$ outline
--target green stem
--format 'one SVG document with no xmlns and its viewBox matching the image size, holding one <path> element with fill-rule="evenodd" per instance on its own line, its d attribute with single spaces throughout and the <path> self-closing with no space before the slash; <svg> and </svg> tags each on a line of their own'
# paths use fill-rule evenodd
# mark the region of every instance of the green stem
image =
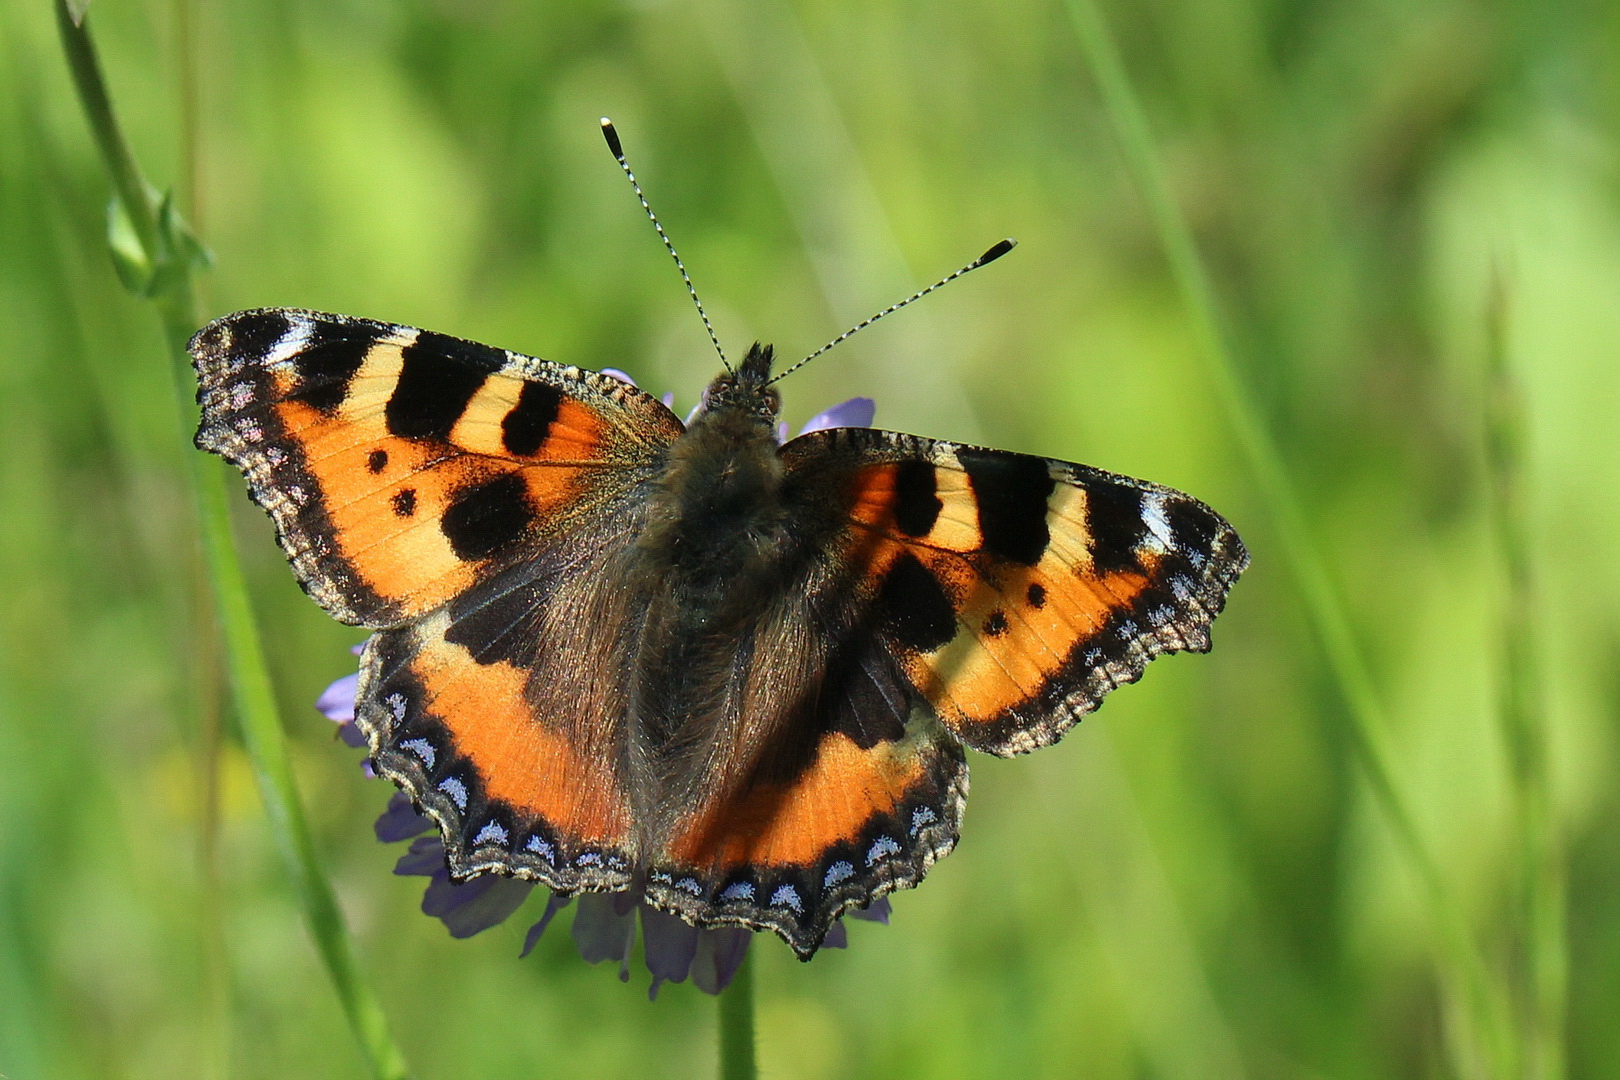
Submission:
<svg viewBox="0 0 1620 1080">
<path fill-rule="evenodd" d="M 298 794 L 245 579 L 232 538 L 225 464 L 215 459 L 193 454 L 191 471 L 203 547 L 224 639 L 234 707 L 274 837 L 348 1021 L 377 1080 L 403 1080 L 407 1073 L 402 1056 L 391 1040 L 381 1007 L 362 977 L 357 955 L 329 882 L 320 867 Z M 57 20 L 72 76 L 120 202 L 152 266 L 178 250 L 162 233 L 157 198 L 143 179 L 115 117 L 87 24 L 73 20 L 64 0 L 56 0 Z M 189 265 L 179 267 L 154 299 L 172 356 L 182 358 L 197 322 Z M 176 394 L 189 400 L 189 368 L 178 362 L 173 367 Z"/>
<path fill-rule="evenodd" d="M 298 794 L 244 577 L 231 534 L 226 464 L 197 454 L 193 461 L 193 474 L 199 499 L 206 555 L 215 590 L 242 735 L 286 870 L 293 880 L 311 929 L 348 1020 L 377 1078 L 393 1080 L 407 1075 L 402 1055 L 392 1043 L 383 1012 L 361 974 L 356 952 L 329 883 L 321 870 Z"/>
<path fill-rule="evenodd" d="M 156 199 L 152 190 L 143 180 L 111 106 L 87 25 L 76 21 L 64 0 L 59 0 L 55 6 L 59 29 L 73 80 L 103 161 L 111 177 L 116 195 L 129 214 L 143 247 L 149 252 L 157 250 Z"/>
<path fill-rule="evenodd" d="M 1462 981 L 1477 1034 L 1491 1042 L 1490 1059 L 1498 1075 L 1514 1075 L 1517 1056 L 1505 1005 L 1491 980 L 1458 901 L 1435 862 L 1394 779 L 1384 733 L 1384 714 L 1347 616 L 1314 543 L 1280 453 L 1239 377 L 1219 321 L 1213 289 L 1183 215 L 1172 197 L 1142 109 L 1111 36 L 1094 0 L 1065 0 L 1081 46 L 1096 79 L 1125 160 L 1141 192 L 1165 250 L 1172 274 L 1189 310 L 1200 353 L 1271 514 L 1281 548 L 1351 716 L 1352 745 L 1374 795 L 1427 896 L 1447 961 Z"/>
<path fill-rule="evenodd" d="M 1510 369 L 1506 338 L 1509 309 L 1506 282 L 1493 273 L 1487 307 L 1487 357 L 1485 411 L 1486 456 L 1491 513 L 1508 585 L 1500 623 L 1504 666 L 1499 715 L 1518 802 L 1528 983 L 1525 1014 L 1528 1076 L 1536 1080 L 1559 1080 L 1564 1074 L 1563 1030 L 1568 976 L 1565 912 L 1565 885 L 1561 847 L 1552 810 L 1548 752 L 1535 658 L 1539 627 L 1529 536 L 1530 515 L 1523 477 L 1525 436 L 1522 395 Z"/>
<path fill-rule="evenodd" d="M 719 996 L 720 1080 L 755 1080 L 757 1075 L 752 962 L 746 956 L 731 983 Z"/>
</svg>

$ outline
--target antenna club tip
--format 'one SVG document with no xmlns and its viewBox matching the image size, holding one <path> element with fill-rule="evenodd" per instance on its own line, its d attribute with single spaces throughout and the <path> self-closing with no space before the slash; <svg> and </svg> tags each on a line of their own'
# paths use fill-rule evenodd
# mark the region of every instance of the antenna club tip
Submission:
<svg viewBox="0 0 1620 1080">
<path fill-rule="evenodd" d="M 619 159 L 623 159 L 623 148 L 613 123 L 608 117 L 601 117 L 600 122 L 603 135 L 613 155 Z"/>
<path fill-rule="evenodd" d="M 997 259 L 1011 251 L 1017 246 L 1017 240 L 1012 238 L 1005 238 L 994 245 L 983 254 L 978 261 L 978 265 L 982 266 Z"/>
</svg>

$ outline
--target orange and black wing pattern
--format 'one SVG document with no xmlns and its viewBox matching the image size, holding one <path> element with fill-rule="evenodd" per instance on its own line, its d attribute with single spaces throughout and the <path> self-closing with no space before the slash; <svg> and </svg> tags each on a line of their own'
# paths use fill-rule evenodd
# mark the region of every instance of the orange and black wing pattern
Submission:
<svg viewBox="0 0 1620 1080">
<path fill-rule="evenodd" d="M 1230 524 L 1189 494 L 1083 465 L 866 429 L 837 429 L 798 439 L 783 448 L 790 474 L 802 473 L 817 498 L 842 504 L 847 527 L 836 543 L 837 559 L 858 569 L 856 588 L 877 636 L 907 681 L 958 739 L 975 749 L 1007 757 L 1053 743 L 1121 683 L 1134 682 L 1157 654 L 1210 649 L 1209 627 L 1250 558 Z"/>
<path fill-rule="evenodd" d="M 629 813 L 610 764 L 625 736 L 625 706 L 610 662 L 629 621 L 616 580 L 623 570 L 660 457 L 684 428 L 664 405 L 622 380 L 412 328 L 286 308 L 239 312 L 208 325 L 192 341 L 203 418 L 196 442 L 244 471 L 254 499 L 268 511 L 301 584 L 324 608 L 344 621 L 379 629 L 365 647 L 356 713 L 378 771 L 394 780 L 441 826 L 452 871 L 460 876 L 491 868 L 533 877 L 560 889 L 623 888 Z"/>
<path fill-rule="evenodd" d="M 738 758 L 713 771 L 718 775 L 736 774 L 739 782 L 719 784 L 673 832 L 666 850 L 656 855 L 647 894 L 657 905 L 702 925 L 731 924 L 776 931 L 803 960 L 811 958 L 840 914 L 916 882 L 955 845 L 968 792 L 968 774 L 962 746 L 907 685 L 867 627 L 848 618 L 844 606 L 804 592 L 775 626 L 768 620 L 740 655 L 741 681 L 759 688 L 743 695 L 746 714 L 767 718 L 756 735 L 738 742 Z"/>
<path fill-rule="evenodd" d="M 625 608 L 625 535 L 634 535 L 635 506 L 630 501 L 608 511 L 606 520 L 554 540 L 524 562 L 490 578 L 413 624 L 377 633 L 363 651 L 356 720 L 370 741 L 375 768 L 397 782 L 441 826 L 449 867 L 457 878 L 489 870 L 529 878 L 568 894 L 582 889 L 617 892 L 630 886 L 636 854 L 633 808 L 620 767 L 628 739 L 625 659 L 632 651 L 634 621 Z"/>
<path fill-rule="evenodd" d="M 790 476 L 800 475 L 816 498 L 842 505 L 846 528 L 833 545 L 842 563 L 858 568 L 854 591 L 878 637 L 910 686 L 966 746 L 1004 757 L 1054 743 L 1118 685 L 1136 680 L 1153 657 L 1176 650 L 1208 651 L 1210 625 L 1249 558 L 1229 523 L 1198 500 L 1172 489 L 1082 465 L 865 429 L 840 429 L 807 435 L 784 448 Z"/>
<path fill-rule="evenodd" d="M 268 511 L 301 584 L 334 618 L 371 628 L 398 625 L 443 605 L 482 578 L 529 555 L 546 537 L 622 494 L 652 470 L 659 455 L 683 431 L 679 420 L 656 399 L 617 379 L 426 331 L 356 318 L 288 309 L 237 312 L 208 325 L 192 339 L 202 417 L 196 444 L 225 457 L 245 473 L 252 497 Z"/>
<path fill-rule="evenodd" d="M 1160 652 L 1208 649 L 1208 628 L 1248 558 L 1232 527 L 1200 502 L 1173 490 L 1084 466 L 864 429 L 835 429 L 801 437 L 783 447 L 789 513 L 798 550 L 785 556 L 801 602 L 744 649 L 753 679 L 772 671 L 787 689 L 763 700 L 787 700 L 778 724 L 753 738 L 744 782 L 724 790 L 678 831 L 648 891 L 655 901 L 694 920 L 773 929 L 808 959 L 840 913 L 917 882 L 955 845 L 969 784 L 963 746 L 1007 756 L 1051 743 Z"/>
</svg>

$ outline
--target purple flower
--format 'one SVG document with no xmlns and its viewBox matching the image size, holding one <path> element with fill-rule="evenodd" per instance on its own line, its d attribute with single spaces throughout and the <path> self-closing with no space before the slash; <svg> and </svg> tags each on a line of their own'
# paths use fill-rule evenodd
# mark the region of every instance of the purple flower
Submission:
<svg viewBox="0 0 1620 1080">
<path fill-rule="evenodd" d="M 662 983 L 691 981 L 705 993 L 718 994 L 729 984 L 746 954 L 753 933 L 738 927 L 701 929 L 654 908 L 629 893 L 585 893 L 575 898 L 551 893 L 542 915 L 526 934 L 521 956 L 528 956 L 556 915 L 577 899 L 571 935 L 582 958 L 593 965 L 608 960 L 618 965 L 620 981 L 629 981 L 631 953 L 639 921 L 645 964 L 652 977 L 648 998 L 655 999 Z M 466 938 L 501 923 L 517 911 L 537 885 L 532 882 L 485 873 L 459 883 L 450 878 L 441 838 L 427 834 L 432 822 L 416 811 L 406 795 L 396 792 L 375 824 L 376 836 L 383 842 L 413 841 L 396 865 L 394 874 L 430 878 L 422 903 L 423 913 L 441 919 L 453 937 Z M 867 908 L 850 912 L 851 917 L 886 924 L 891 910 L 887 898 L 880 898 Z M 847 948 L 847 932 L 841 922 L 831 927 L 823 947 Z"/>
<path fill-rule="evenodd" d="M 572 937 L 582 958 L 593 964 L 611 960 L 618 965 L 620 981 L 630 980 L 629 960 L 639 924 L 645 963 L 652 977 L 648 998 L 655 999 L 662 983 L 690 980 L 702 992 L 717 995 L 731 982 L 746 954 L 753 932 L 735 927 L 701 929 L 652 907 L 630 893 L 584 893 L 575 898 L 552 893 L 539 920 L 527 931 L 521 955 L 527 957 L 557 914 L 574 903 Z M 409 850 L 396 863 L 394 874 L 430 878 L 421 903 L 424 913 L 441 920 L 454 938 L 466 938 L 505 921 L 523 905 L 537 884 L 496 874 L 480 874 L 459 883 L 450 878 L 442 840 L 404 794 L 396 791 L 373 827 L 379 842 L 411 842 Z M 336 680 L 316 700 L 316 709 L 337 725 L 340 739 L 351 747 L 364 747 L 367 741 L 354 722 L 359 674 L 350 674 Z M 876 409 L 871 398 L 853 398 L 816 415 L 801 429 L 802 434 L 829 428 L 870 426 Z M 849 911 L 850 917 L 887 924 L 890 911 L 889 901 L 882 897 L 864 909 Z M 826 948 L 847 948 L 847 931 L 841 920 L 831 927 L 822 945 Z M 636 385 L 626 373 L 606 368 L 603 373 Z M 786 442 L 788 426 L 782 423 L 777 438 Z M 673 395 L 664 395 L 665 406 L 673 407 Z M 369 759 L 363 763 L 368 775 L 373 775 Z"/>
<path fill-rule="evenodd" d="M 871 398 L 855 397 L 825 410 L 811 418 L 800 431 L 800 435 L 831 428 L 870 427 L 875 416 L 875 402 Z"/>
</svg>

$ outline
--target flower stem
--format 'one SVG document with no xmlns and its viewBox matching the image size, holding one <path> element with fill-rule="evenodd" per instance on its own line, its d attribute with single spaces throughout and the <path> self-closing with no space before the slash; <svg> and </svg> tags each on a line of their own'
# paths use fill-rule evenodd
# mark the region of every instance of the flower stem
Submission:
<svg viewBox="0 0 1620 1080">
<path fill-rule="evenodd" d="M 1500 621 L 1503 674 L 1499 715 L 1517 800 L 1522 864 L 1521 891 L 1527 955 L 1524 1020 L 1527 1076 L 1537 1080 L 1559 1080 L 1564 1074 L 1563 1033 L 1568 974 L 1565 916 L 1565 881 L 1560 839 L 1552 810 L 1548 751 L 1535 654 L 1540 624 L 1532 563 L 1523 469 L 1525 436 L 1522 395 L 1511 371 L 1506 340 L 1509 311 L 1507 285 L 1498 271 L 1492 275 L 1486 309 L 1487 345 L 1485 433 L 1490 509 L 1508 585 Z"/>
<path fill-rule="evenodd" d="M 294 884 L 315 942 L 372 1074 L 380 1080 L 402 1080 L 407 1074 L 403 1058 L 391 1039 L 382 1009 L 361 974 L 357 954 L 327 878 L 321 870 L 296 786 L 247 587 L 231 534 L 227 479 L 223 462 L 193 454 L 191 470 L 203 550 L 223 634 L 234 707 L 275 840 Z M 179 241 L 177 218 L 162 215 L 162 202 L 141 175 L 113 111 L 87 24 L 72 14 L 65 0 L 56 0 L 57 21 L 72 76 L 118 200 L 153 275 L 145 295 L 156 305 L 172 357 L 175 393 L 189 401 L 189 369 L 179 361 L 198 322 L 192 286 L 192 247 Z"/>
<path fill-rule="evenodd" d="M 1282 457 L 1239 376 L 1221 328 L 1213 289 L 1187 224 L 1172 197 L 1142 109 L 1115 43 L 1094 0 L 1066 0 L 1067 8 L 1129 168 L 1143 196 L 1192 321 L 1198 345 L 1240 445 L 1268 506 L 1281 548 L 1351 716 L 1352 744 L 1373 794 L 1426 895 L 1446 962 L 1463 988 L 1474 1035 L 1488 1043 L 1487 1059 L 1496 1075 L 1515 1075 L 1518 1057 L 1506 1004 L 1491 980 L 1458 901 L 1433 858 L 1396 783 L 1386 742 L 1383 710 L 1347 616 L 1314 543 Z"/>
<path fill-rule="evenodd" d="M 746 956 L 728 987 L 719 996 L 720 1080 L 755 1080 L 757 1075 L 752 962 Z"/>
</svg>

